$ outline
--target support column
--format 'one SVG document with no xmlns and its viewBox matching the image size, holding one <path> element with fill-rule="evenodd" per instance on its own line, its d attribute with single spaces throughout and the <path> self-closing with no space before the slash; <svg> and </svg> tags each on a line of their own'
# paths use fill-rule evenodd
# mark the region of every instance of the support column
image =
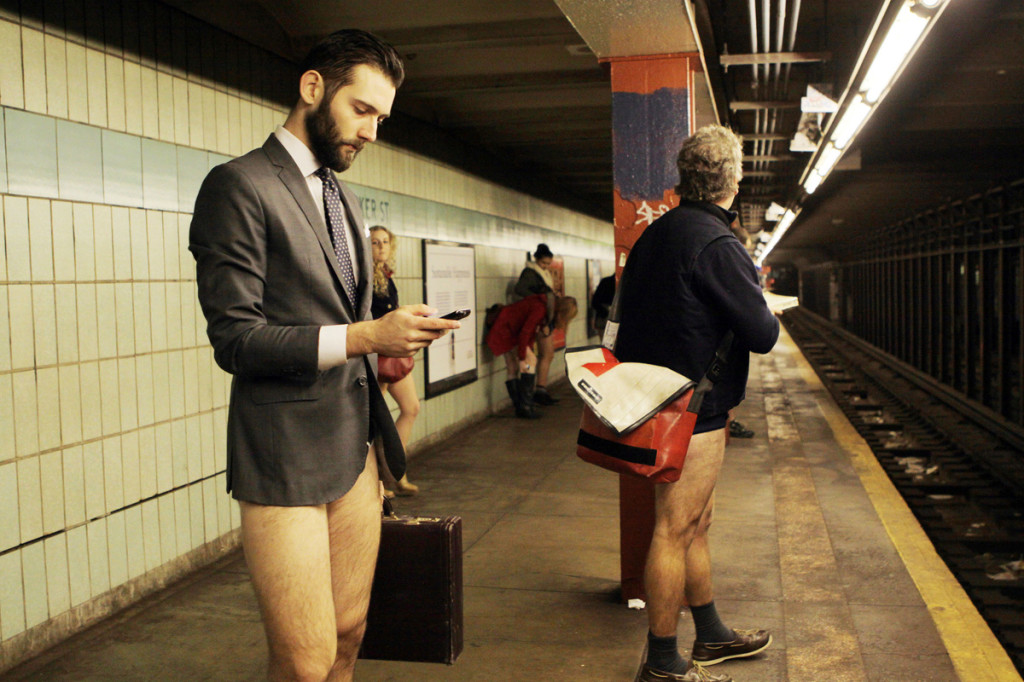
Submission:
<svg viewBox="0 0 1024 682">
<path fill-rule="evenodd" d="M 699 57 L 694 54 L 678 54 L 610 59 L 613 110 L 615 257 L 616 273 L 619 277 L 633 244 L 647 226 L 679 203 L 674 188 L 678 181 L 676 159 L 683 140 L 692 133 L 693 103 L 691 95 L 694 69 L 699 68 Z M 643 574 L 654 525 L 654 485 L 635 477 L 620 476 L 620 567 L 622 600 L 645 599 Z"/>
</svg>

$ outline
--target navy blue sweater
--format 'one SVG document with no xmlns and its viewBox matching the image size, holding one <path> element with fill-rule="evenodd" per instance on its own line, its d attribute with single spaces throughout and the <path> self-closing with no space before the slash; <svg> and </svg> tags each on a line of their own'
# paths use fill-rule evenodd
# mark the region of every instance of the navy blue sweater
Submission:
<svg viewBox="0 0 1024 682">
<path fill-rule="evenodd" d="M 710 203 L 684 201 L 649 226 L 633 246 L 624 271 L 616 354 L 620 361 L 642 362 L 666 366 L 696 381 L 702 377 L 726 331 L 732 328 L 735 338 L 723 376 L 705 398 L 700 413 L 701 418 L 722 414 L 743 400 L 749 365 L 749 352 L 766 353 L 775 345 L 779 334 L 779 322 L 766 305 L 752 259 L 728 227 L 736 215 Z"/>
</svg>

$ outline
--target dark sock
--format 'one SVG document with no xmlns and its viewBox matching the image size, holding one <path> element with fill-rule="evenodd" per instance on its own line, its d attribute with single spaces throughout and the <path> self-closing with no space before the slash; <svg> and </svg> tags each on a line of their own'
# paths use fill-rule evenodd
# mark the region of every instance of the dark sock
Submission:
<svg viewBox="0 0 1024 682">
<path fill-rule="evenodd" d="M 650 667 L 662 672 L 681 674 L 685 673 L 689 666 L 679 653 L 676 636 L 662 637 L 655 636 L 649 630 L 648 637 L 648 653 L 646 662 Z"/>
<path fill-rule="evenodd" d="M 701 606 L 694 606 L 690 608 L 696 631 L 696 640 L 705 643 L 717 643 L 733 641 L 736 636 L 734 631 L 723 624 L 719 617 L 713 600 L 708 604 Z"/>
</svg>

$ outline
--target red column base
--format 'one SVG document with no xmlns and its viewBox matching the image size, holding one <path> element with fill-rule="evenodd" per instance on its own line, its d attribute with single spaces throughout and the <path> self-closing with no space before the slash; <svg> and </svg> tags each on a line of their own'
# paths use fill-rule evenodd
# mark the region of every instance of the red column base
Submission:
<svg viewBox="0 0 1024 682">
<path fill-rule="evenodd" d="M 621 597 L 623 602 L 633 599 L 647 600 L 644 588 L 644 571 L 648 552 L 653 534 L 655 518 L 654 484 L 638 477 L 620 475 L 620 559 Z"/>
</svg>

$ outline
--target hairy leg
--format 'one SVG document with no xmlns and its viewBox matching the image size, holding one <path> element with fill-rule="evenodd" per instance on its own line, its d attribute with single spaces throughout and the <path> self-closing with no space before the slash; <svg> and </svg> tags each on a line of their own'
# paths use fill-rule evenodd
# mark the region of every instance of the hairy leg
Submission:
<svg viewBox="0 0 1024 682">
<path fill-rule="evenodd" d="M 417 395 L 415 383 L 412 372 L 397 382 L 389 385 L 387 390 L 397 403 L 400 411 L 399 416 L 395 423 L 398 432 L 403 445 L 408 445 L 415 421 L 420 411 L 420 402 Z"/>
<path fill-rule="evenodd" d="M 687 585 L 687 557 L 705 511 L 711 500 L 724 453 L 724 430 L 693 435 L 679 482 L 656 485 L 655 527 L 645 571 L 645 586 L 648 598 L 647 606 L 650 630 L 656 637 L 675 636 L 679 615 Z"/>
<path fill-rule="evenodd" d="M 328 678 L 332 682 L 348 682 L 352 679 L 359 648 L 365 631 L 367 613 L 379 545 L 382 509 L 379 488 L 376 454 L 371 446 L 363 471 L 353 487 L 345 496 L 327 505 L 327 517 L 329 540 L 330 568 L 333 596 L 332 601 L 336 626 L 337 654 Z"/>
<path fill-rule="evenodd" d="M 711 572 L 711 565 L 708 538 L 708 532 L 712 521 L 714 504 L 714 493 L 713 492 L 698 523 L 697 529 L 686 556 L 686 600 L 689 605 L 704 605 L 709 603 L 714 599 Z"/>
<path fill-rule="evenodd" d="M 268 680 L 324 680 L 336 658 L 337 646 L 335 612 L 333 603 L 327 513 L 324 505 L 301 507 L 274 507 L 241 502 L 242 541 L 247 564 L 260 608 L 269 650 Z"/>
</svg>

